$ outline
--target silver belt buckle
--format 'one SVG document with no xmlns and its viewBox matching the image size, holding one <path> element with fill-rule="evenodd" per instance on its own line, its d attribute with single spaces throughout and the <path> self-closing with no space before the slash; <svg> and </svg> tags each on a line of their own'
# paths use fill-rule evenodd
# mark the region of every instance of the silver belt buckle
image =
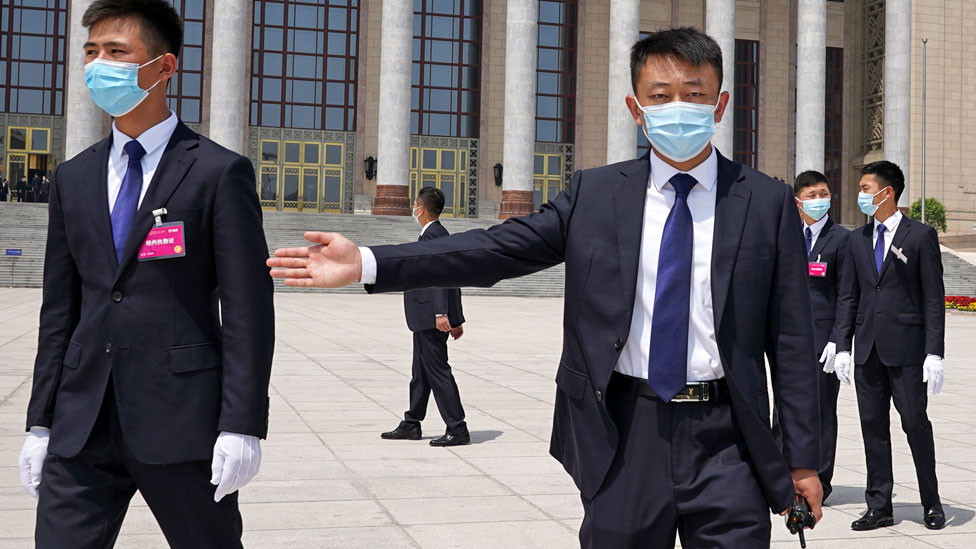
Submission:
<svg viewBox="0 0 976 549">
<path fill-rule="evenodd" d="M 701 402 L 710 401 L 710 384 L 701 382 L 697 383 L 689 384 L 671 400 L 674 402 L 680 402 L 684 403 L 693 402 Z"/>
</svg>

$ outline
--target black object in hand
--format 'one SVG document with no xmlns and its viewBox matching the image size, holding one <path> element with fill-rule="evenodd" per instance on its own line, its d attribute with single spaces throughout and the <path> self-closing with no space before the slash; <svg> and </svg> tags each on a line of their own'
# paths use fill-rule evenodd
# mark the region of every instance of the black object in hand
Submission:
<svg viewBox="0 0 976 549">
<path fill-rule="evenodd" d="M 797 494 L 793 503 L 790 508 L 786 518 L 786 525 L 791 534 L 798 534 L 802 549 L 806 549 L 805 539 L 803 530 L 807 527 L 813 529 L 816 523 L 815 515 L 812 513 L 806 500 L 803 496 Z"/>
</svg>

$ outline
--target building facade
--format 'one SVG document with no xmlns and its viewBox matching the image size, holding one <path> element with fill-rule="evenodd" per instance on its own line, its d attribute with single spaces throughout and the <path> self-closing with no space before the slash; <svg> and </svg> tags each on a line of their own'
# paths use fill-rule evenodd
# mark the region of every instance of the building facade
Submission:
<svg viewBox="0 0 976 549">
<path fill-rule="evenodd" d="M 949 233 L 976 229 L 976 186 L 964 183 L 976 160 L 964 147 L 976 137 L 976 119 L 962 90 L 976 82 L 976 36 L 976 1 L 896 0 L 829 1 L 818 0 L 170 0 L 186 20 L 179 75 L 169 83 L 170 105 L 187 125 L 253 160 L 261 205 L 269 210 L 409 215 L 411 198 L 425 184 L 440 187 L 448 198 L 444 216 L 501 218 L 531 211 L 563 189 L 574 171 L 642 154 L 648 142 L 622 109 L 629 88 L 628 47 L 642 35 L 670 26 L 695 26 L 719 40 L 726 55 L 725 86 L 734 97 L 715 141 L 722 154 L 788 182 L 804 168 L 824 171 L 836 191 L 831 216 L 849 225 L 864 221 L 854 201 L 861 166 L 884 157 L 905 167 L 910 185 L 900 205 L 907 206 L 921 195 L 922 141 L 926 141 L 925 194 L 946 204 Z M 0 19 L 0 168 L 7 180 L 52 171 L 55 165 L 106 134 L 110 121 L 87 98 L 79 45 L 85 36 L 79 18 L 92 0 L 1 0 Z M 926 136 L 922 134 L 922 38 L 927 38 Z"/>
</svg>

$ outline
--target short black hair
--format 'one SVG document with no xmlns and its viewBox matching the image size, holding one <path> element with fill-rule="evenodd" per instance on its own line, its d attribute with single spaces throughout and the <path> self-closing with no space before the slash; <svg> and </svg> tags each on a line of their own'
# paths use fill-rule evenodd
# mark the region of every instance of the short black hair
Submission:
<svg viewBox="0 0 976 549">
<path fill-rule="evenodd" d="M 649 58 L 656 56 L 672 56 L 680 58 L 697 67 L 707 64 L 711 65 L 717 77 L 720 91 L 723 80 L 723 57 L 721 48 L 715 40 L 706 34 L 692 27 L 680 27 L 655 32 L 635 43 L 631 50 L 630 61 L 631 68 L 632 86 L 635 92 L 640 73 Z"/>
<path fill-rule="evenodd" d="M 869 163 L 862 168 L 862 175 L 872 175 L 878 182 L 882 189 L 889 186 L 893 188 L 895 193 L 895 200 L 897 203 L 905 188 L 905 180 L 903 172 L 898 165 L 886 160 L 882 160 Z"/>
<path fill-rule="evenodd" d="M 99 22 L 106 19 L 116 19 L 133 18 L 139 22 L 142 32 L 142 37 L 151 55 L 156 56 L 169 52 L 178 57 L 183 43 L 183 22 L 175 8 L 165 0 L 95 0 L 85 12 L 82 18 L 82 25 L 90 31 Z"/>
<path fill-rule="evenodd" d="M 799 174 L 795 179 L 793 187 L 794 187 L 794 194 L 798 196 L 804 188 L 810 187 L 824 182 L 830 188 L 827 178 L 820 172 L 812 170 L 808 170 Z"/>
<path fill-rule="evenodd" d="M 428 213 L 435 217 L 439 217 L 444 208 L 445 202 L 445 195 L 441 190 L 435 187 L 423 187 L 418 193 L 417 198 L 421 203 Z"/>
</svg>

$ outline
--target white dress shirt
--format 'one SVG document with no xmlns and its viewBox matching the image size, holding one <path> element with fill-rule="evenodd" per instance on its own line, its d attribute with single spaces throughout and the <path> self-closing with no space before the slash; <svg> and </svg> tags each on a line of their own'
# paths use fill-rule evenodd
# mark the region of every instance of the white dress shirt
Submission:
<svg viewBox="0 0 976 549">
<path fill-rule="evenodd" d="M 811 251 L 813 250 L 819 237 L 819 235 L 822 231 L 829 217 L 830 216 L 825 214 L 822 218 L 811 225 L 807 225 L 805 221 L 803 221 L 804 239 L 806 238 L 805 231 L 808 227 L 810 229 L 812 236 L 810 247 Z"/>
<path fill-rule="evenodd" d="M 167 119 L 145 131 L 136 139 L 146 152 L 141 160 L 143 179 L 137 208 L 140 206 L 165 150 L 165 146 L 169 141 L 177 127 L 178 119 L 174 112 L 170 111 L 170 115 Z M 128 156 L 123 147 L 133 139 L 119 131 L 113 121 L 112 129 L 113 135 L 112 146 L 109 154 L 107 182 L 108 186 L 108 204 L 110 215 L 113 210 L 128 166 Z"/>
<path fill-rule="evenodd" d="M 883 222 L 886 229 L 884 233 L 884 258 L 886 259 L 889 250 L 893 241 L 894 236 L 899 226 L 902 219 L 903 215 L 900 211 L 896 210 L 895 213 Z M 873 221 L 872 249 L 877 246 L 878 230 L 879 221 L 875 217 Z"/>
<path fill-rule="evenodd" d="M 717 154 L 713 147 L 710 157 L 687 173 L 698 181 L 689 194 L 687 201 L 693 223 L 693 254 L 688 343 L 687 378 L 689 382 L 713 380 L 724 376 L 718 350 L 712 304 L 711 281 L 711 262 L 717 189 Z M 649 156 L 651 165 L 645 201 L 636 294 L 629 335 L 615 367 L 617 372 L 634 377 L 647 379 L 653 313 L 660 246 L 665 223 L 675 200 L 675 192 L 668 181 L 680 172 L 653 153 Z"/>
</svg>

